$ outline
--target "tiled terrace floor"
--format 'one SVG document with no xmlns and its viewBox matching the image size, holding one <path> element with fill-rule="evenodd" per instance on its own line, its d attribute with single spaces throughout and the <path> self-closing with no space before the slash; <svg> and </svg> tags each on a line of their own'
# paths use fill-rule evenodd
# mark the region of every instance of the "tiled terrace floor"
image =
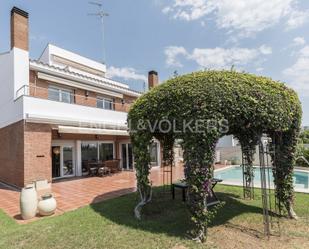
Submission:
<svg viewBox="0 0 309 249">
<path fill-rule="evenodd" d="M 75 178 L 58 181 L 52 184 L 52 190 L 57 202 L 57 208 L 56 215 L 68 211 L 76 209 L 89 204 L 116 197 L 129 193 L 134 192 L 136 188 L 135 172 L 123 172 L 111 175 L 112 176 L 98 177 Z M 18 222 L 23 223 L 20 217 L 19 202 L 19 191 L 8 188 L 0 184 L 0 209 L 4 210 L 8 215 L 15 218 Z M 160 168 L 151 170 L 151 176 L 150 178 L 154 186 L 158 186 L 163 184 L 163 172 Z M 183 167 L 178 166 L 173 169 L 173 178 L 175 181 L 183 178 Z M 32 220 L 38 219 L 37 217 Z"/>
</svg>

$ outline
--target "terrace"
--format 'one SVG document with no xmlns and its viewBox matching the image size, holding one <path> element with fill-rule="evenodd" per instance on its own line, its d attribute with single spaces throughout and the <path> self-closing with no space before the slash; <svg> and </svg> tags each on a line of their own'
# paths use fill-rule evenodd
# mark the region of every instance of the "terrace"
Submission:
<svg viewBox="0 0 309 249">
<path fill-rule="evenodd" d="M 57 208 L 56 215 L 69 211 L 94 203 L 128 194 L 136 191 L 136 183 L 135 172 L 131 171 L 124 171 L 122 172 L 103 177 L 89 177 L 66 179 L 54 181 L 52 184 L 52 190 L 57 202 Z M 19 191 L 0 185 L 0 209 L 4 209 L 5 213 L 17 220 L 19 222 L 23 223 L 28 222 L 22 220 L 20 216 L 19 201 Z M 163 184 L 163 170 L 158 168 L 153 168 L 151 175 L 151 180 L 154 186 L 159 186 Z M 183 178 L 183 167 L 179 166 L 174 168 L 173 179 L 178 180 Z M 37 217 L 29 221 L 37 219 Z"/>
</svg>

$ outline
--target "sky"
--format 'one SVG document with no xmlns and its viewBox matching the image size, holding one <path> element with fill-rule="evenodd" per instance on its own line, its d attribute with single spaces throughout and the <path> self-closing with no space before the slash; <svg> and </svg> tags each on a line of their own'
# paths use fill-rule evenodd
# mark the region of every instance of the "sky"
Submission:
<svg viewBox="0 0 309 249">
<path fill-rule="evenodd" d="M 38 58 L 47 44 L 49 43 L 98 61 L 105 61 L 109 77 L 129 84 L 131 88 L 142 91 L 147 80 L 147 72 L 151 70 L 158 71 L 161 83 L 173 76 L 176 70 L 179 75 L 194 71 L 206 69 L 229 69 L 233 66 L 237 70 L 270 77 L 276 80 L 284 82 L 298 92 L 303 108 L 303 125 L 309 125 L 309 1 L 305 0 L 148 0 L 103 0 L 103 8 L 109 15 L 105 19 L 105 41 L 103 45 L 100 20 L 96 17 L 87 14 L 98 12 L 97 7 L 84 0 L 55 0 L 51 1 L 43 0 L 0 0 L 0 52 L 9 51 L 9 27 L 10 11 L 12 7 L 16 6 L 28 12 L 30 20 L 30 56 L 33 60 Z M 103 57 L 103 47 L 105 51 Z"/>
</svg>

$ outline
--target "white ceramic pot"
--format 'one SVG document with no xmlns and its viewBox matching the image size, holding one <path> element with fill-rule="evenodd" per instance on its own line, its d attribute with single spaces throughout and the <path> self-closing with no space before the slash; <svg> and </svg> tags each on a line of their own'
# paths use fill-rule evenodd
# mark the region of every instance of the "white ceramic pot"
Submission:
<svg viewBox="0 0 309 249">
<path fill-rule="evenodd" d="M 48 216 L 54 214 L 55 211 L 57 206 L 57 203 L 55 199 L 52 195 L 44 195 L 46 196 L 42 196 L 42 200 L 39 201 L 38 206 L 39 214 L 43 216 Z"/>
<path fill-rule="evenodd" d="M 20 196 L 20 207 L 21 215 L 24 220 L 30 219 L 36 216 L 38 200 L 37 197 L 37 193 L 34 187 L 33 186 L 29 186 L 22 189 Z"/>
</svg>

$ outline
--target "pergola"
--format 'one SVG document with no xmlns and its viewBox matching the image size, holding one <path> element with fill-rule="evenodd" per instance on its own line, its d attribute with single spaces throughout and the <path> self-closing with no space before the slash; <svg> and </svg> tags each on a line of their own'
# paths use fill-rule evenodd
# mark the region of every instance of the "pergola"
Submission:
<svg viewBox="0 0 309 249">
<path fill-rule="evenodd" d="M 184 152 L 185 179 L 188 185 L 188 207 L 192 215 L 192 219 L 196 226 L 195 239 L 204 242 L 207 230 L 207 224 L 216 210 L 207 208 L 207 197 L 211 183 L 213 165 L 216 145 L 219 138 L 226 135 L 234 135 L 240 142 L 245 161 L 244 173 L 249 187 L 253 177 L 253 161 L 255 149 L 259 142 L 262 135 L 266 135 L 271 138 L 272 157 L 275 191 L 275 195 L 280 209 L 285 209 L 290 217 L 296 217 L 293 208 L 293 181 L 292 177 L 295 151 L 300 128 L 302 111 L 300 102 L 296 93 L 285 85 L 269 78 L 231 71 L 203 71 L 173 78 L 158 86 L 142 96 L 135 102 L 128 115 L 128 120 L 133 147 L 138 188 L 142 201 L 135 207 L 135 214 L 137 218 L 141 219 L 141 210 L 144 205 L 151 201 L 151 184 L 148 177 L 150 172 L 150 165 L 149 146 L 154 138 L 158 139 L 163 147 L 163 159 L 167 164 L 173 162 L 173 147 L 175 139 L 181 139 Z"/>
</svg>

